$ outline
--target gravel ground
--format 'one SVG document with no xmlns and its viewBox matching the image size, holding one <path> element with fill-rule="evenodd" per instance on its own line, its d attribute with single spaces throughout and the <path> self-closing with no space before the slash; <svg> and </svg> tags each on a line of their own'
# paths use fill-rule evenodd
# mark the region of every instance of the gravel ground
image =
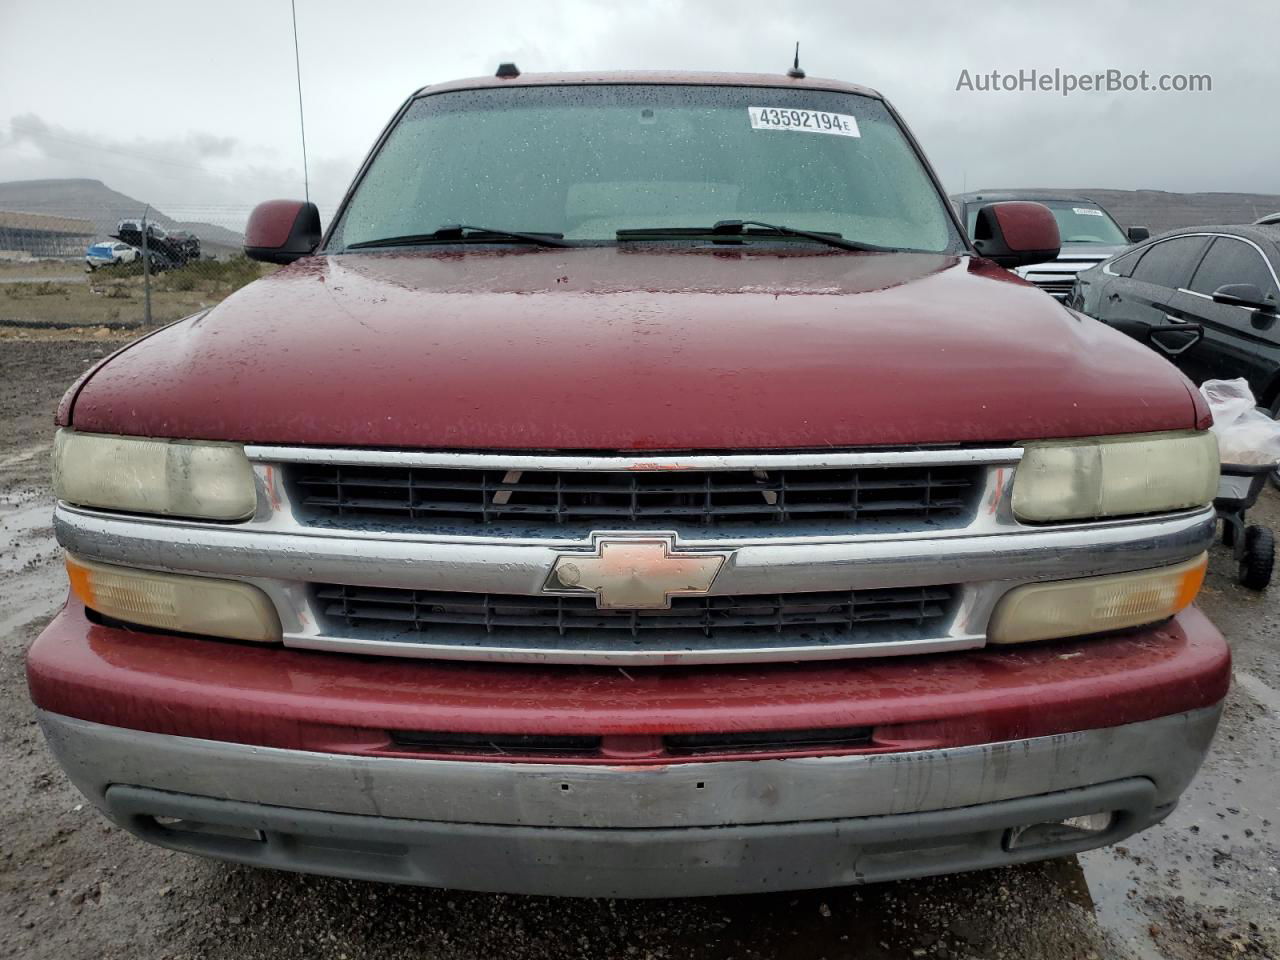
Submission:
<svg viewBox="0 0 1280 960">
<path fill-rule="evenodd" d="M 896 958 L 901 957 L 1180 960 L 1280 956 L 1280 587 L 1256 596 L 1233 585 L 1229 554 L 1216 549 L 1202 604 L 1231 640 L 1236 656 L 1235 683 L 1213 753 L 1179 809 L 1165 823 L 1114 848 L 1030 866 L 858 888 L 684 901 L 563 901 L 406 888 L 260 871 L 199 860 L 144 845 L 101 818 L 66 781 L 45 749 L 24 690 L 22 654 L 62 600 L 64 581 L 49 527 L 48 457 L 54 408 L 64 388 L 94 359 L 118 345 L 104 329 L 93 339 L 13 333 L 0 336 L 0 679 L 0 766 L 9 787 L 0 794 L 0 956 L 56 960 L 123 958 L 511 958 Z M 1254 518 L 1280 530 L 1280 499 L 1269 493 Z"/>
</svg>

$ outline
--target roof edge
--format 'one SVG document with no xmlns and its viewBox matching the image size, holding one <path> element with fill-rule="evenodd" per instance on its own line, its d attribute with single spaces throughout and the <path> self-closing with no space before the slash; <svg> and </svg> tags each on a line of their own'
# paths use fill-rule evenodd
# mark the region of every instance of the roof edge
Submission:
<svg viewBox="0 0 1280 960">
<path fill-rule="evenodd" d="M 412 96 L 421 96 L 461 90 L 517 86 L 534 86 L 640 84 L 776 87 L 786 89 L 804 89 L 850 93 L 880 100 L 886 99 L 874 89 L 838 80 L 816 77 L 792 78 L 785 74 L 745 73 L 732 73 L 705 71 L 585 71 L 579 72 L 524 73 L 516 77 L 506 78 L 486 76 L 452 80 L 419 88 Z"/>
</svg>

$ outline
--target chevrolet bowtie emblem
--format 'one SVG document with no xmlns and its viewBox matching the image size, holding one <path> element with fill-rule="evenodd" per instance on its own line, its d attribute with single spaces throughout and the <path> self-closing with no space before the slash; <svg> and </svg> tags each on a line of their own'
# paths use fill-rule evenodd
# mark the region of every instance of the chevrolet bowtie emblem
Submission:
<svg viewBox="0 0 1280 960">
<path fill-rule="evenodd" d="M 600 609 L 670 609 L 673 595 L 706 595 L 728 554 L 677 550 L 674 534 L 635 536 L 620 535 L 593 535 L 594 553 L 564 553 L 557 558 L 544 589 L 548 593 L 571 595 L 594 593 Z"/>
</svg>

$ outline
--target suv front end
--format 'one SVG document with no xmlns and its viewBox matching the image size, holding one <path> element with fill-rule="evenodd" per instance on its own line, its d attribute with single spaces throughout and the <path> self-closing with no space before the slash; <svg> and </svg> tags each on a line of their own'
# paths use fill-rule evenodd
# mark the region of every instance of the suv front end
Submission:
<svg viewBox="0 0 1280 960">
<path fill-rule="evenodd" d="M 1190 604 L 1215 524 L 1208 498 L 1217 460 L 1208 434 L 979 449 L 624 457 L 527 456 L 160 443 L 63 432 L 59 442 L 60 493 L 96 503 L 60 502 L 55 518 L 75 596 L 29 653 L 30 684 L 50 746 L 79 788 L 121 825 L 163 846 L 266 866 L 451 887 L 571 895 L 678 896 L 864 882 L 1040 859 L 1116 841 L 1165 817 L 1195 772 L 1214 734 L 1230 660 L 1218 634 Z M 638 608 L 624 586 L 683 556 L 721 560 L 707 590 Z M 482 508 L 498 515 L 481 535 L 424 535 L 414 514 L 433 502 L 459 523 Z M 659 540 L 666 549 L 593 578 L 587 559 L 617 545 Z M 551 577 L 565 557 L 599 593 L 591 598 Z M 657 531 L 644 513 L 682 507 L 696 520 Z M 859 506 L 835 502 L 835 491 L 861 490 Z M 617 517 L 610 531 L 588 530 L 602 515 Z"/>
<path fill-rule="evenodd" d="M 509 72 L 416 93 L 386 131 L 323 242 L 314 206 L 273 200 L 245 231 L 251 255 L 293 264 L 107 358 L 66 394 L 55 451 L 55 534 L 66 551 L 71 597 L 27 654 L 29 688 L 50 747 L 77 787 L 117 824 L 164 847 L 261 866 L 466 889 L 579 896 L 685 896 L 853 884 L 1029 861 L 1108 844 L 1162 820 L 1194 776 L 1214 733 L 1231 673 L 1227 644 L 1193 605 L 1213 535 L 1217 460 L 1206 407 L 1182 377 L 1139 344 L 1056 305 L 972 249 L 912 137 L 877 93 L 837 82 L 801 77 L 686 75 L 523 76 Z M 984 250 L 1011 266 L 1055 247 L 1043 208 L 1015 203 L 991 214 Z"/>
</svg>

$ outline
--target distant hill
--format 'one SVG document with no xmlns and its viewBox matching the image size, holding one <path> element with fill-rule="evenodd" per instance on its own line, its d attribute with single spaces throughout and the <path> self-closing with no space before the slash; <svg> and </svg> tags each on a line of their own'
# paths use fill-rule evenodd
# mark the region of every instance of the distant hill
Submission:
<svg viewBox="0 0 1280 960">
<path fill-rule="evenodd" d="M 1041 192 L 1078 194 L 1091 198 L 1107 209 L 1122 226 L 1138 225 L 1147 226 L 1153 234 L 1176 228 L 1207 225 L 1251 223 L 1262 216 L 1280 211 L 1280 194 L 1222 193 L 1181 193 L 1150 190 L 1116 190 L 1101 188 L 1060 188 L 1038 188 Z M 1020 188 L 1017 192 L 1031 194 L 1038 190 Z M 993 193 L 999 187 L 991 187 Z"/>
<path fill-rule="evenodd" d="M 98 233 L 104 237 L 114 233 L 117 223 L 122 219 L 141 216 L 145 203 L 111 189 L 100 181 L 91 179 L 44 179 L 0 183 L 0 210 L 15 211 L 81 218 L 93 221 Z M 148 217 L 167 229 L 185 230 L 200 238 L 203 249 L 210 253 L 223 254 L 239 250 L 243 244 L 243 235 L 235 231 L 209 223 L 177 220 L 153 208 Z"/>
<path fill-rule="evenodd" d="M 1117 190 L 1101 188 L 1059 188 L 1021 189 L 1016 192 L 1031 194 L 1037 192 L 1068 192 L 1086 195 L 1106 207 L 1123 226 L 1144 225 L 1154 233 L 1176 228 L 1212 224 L 1249 223 L 1266 214 L 1280 212 L 1280 195 L 1237 193 L 1183 193 L 1149 190 Z M 120 219 L 139 216 L 145 203 L 113 190 L 97 179 L 47 179 L 0 183 L 0 210 L 27 212 L 91 219 L 103 237 L 111 234 Z M 205 222 L 179 221 L 153 208 L 150 217 L 167 229 L 187 230 L 200 238 L 203 246 L 210 253 L 225 254 L 240 250 L 244 242 L 242 233 Z"/>
</svg>

